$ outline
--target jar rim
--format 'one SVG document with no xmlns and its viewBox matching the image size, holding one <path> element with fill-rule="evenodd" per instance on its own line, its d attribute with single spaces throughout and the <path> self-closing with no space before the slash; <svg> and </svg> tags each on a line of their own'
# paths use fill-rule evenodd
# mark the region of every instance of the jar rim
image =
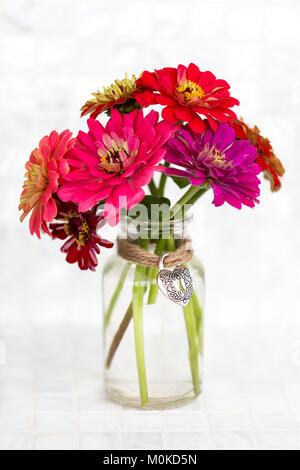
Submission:
<svg viewBox="0 0 300 470">
<path fill-rule="evenodd" d="M 185 238 L 187 235 L 188 228 L 193 217 L 194 216 L 190 213 L 184 216 L 180 216 L 173 219 L 169 219 L 162 222 L 150 220 L 142 220 L 135 219 L 129 216 L 126 216 L 121 219 L 119 235 L 120 238 L 133 239 L 141 238 L 142 239 L 151 239 L 168 238 L 172 235 L 176 238 Z"/>
</svg>

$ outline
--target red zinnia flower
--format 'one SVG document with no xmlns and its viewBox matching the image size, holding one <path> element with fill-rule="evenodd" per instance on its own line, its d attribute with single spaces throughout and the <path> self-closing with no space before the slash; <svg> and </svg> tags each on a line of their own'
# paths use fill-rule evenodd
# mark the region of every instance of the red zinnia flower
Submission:
<svg viewBox="0 0 300 470">
<path fill-rule="evenodd" d="M 57 238 L 63 240 L 67 239 L 63 246 L 61 247 L 61 251 L 67 254 L 66 261 L 70 263 L 78 263 L 80 269 L 85 270 L 89 269 L 94 271 L 98 263 L 96 253 L 99 254 L 100 250 L 99 246 L 109 248 L 113 247 L 113 243 L 102 238 L 96 231 L 105 225 L 106 221 L 102 214 L 97 214 L 97 206 L 84 213 L 78 212 L 78 206 L 70 202 L 66 203 L 57 200 L 58 213 L 55 218 L 58 222 L 49 224 L 49 228 L 54 239 Z"/>
<path fill-rule="evenodd" d="M 265 178 L 269 180 L 271 184 L 271 191 L 279 191 L 281 184 L 279 177 L 283 176 L 285 170 L 280 160 L 275 155 L 269 139 L 260 135 L 260 131 L 256 125 L 253 129 L 249 127 L 241 120 L 236 120 L 233 125 L 237 138 L 242 140 L 247 139 L 252 145 L 256 147 L 258 155 L 256 162 L 260 165 L 261 169 L 264 173 Z"/>
<path fill-rule="evenodd" d="M 55 131 L 41 139 L 39 143 L 39 147 L 32 151 L 29 160 L 25 166 L 27 172 L 25 175 L 26 179 L 24 183 L 19 206 L 19 210 L 23 210 L 20 220 L 22 221 L 32 209 L 29 225 L 31 234 L 35 233 L 40 239 L 40 229 L 49 234 L 47 223 L 52 221 L 57 213 L 57 209 L 53 194 L 57 192 L 59 183 L 66 175 L 69 170 L 69 166 L 65 157 L 66 152 L 74 145 L 75 139 L 71 139 L 72 134 L 68 129 L 59 134 Z"/>
<path fill-rule="evenodd" d="M 205 125 L 200 115 L 205 116 L 213 130 L 217 129 L 219 121 L 224 122 L 236 119 L 236 114 L 228 108 L 240 104 L 238 100 L 230 96 L 229 90 L 230 86 L 226 81 L 217 79 L 210 71 L 201 72 L 195 64 L 191 63 L 188 67 L 181 65 L 176 68 L 163 68 L 152 73 L 145 71 L 136 83 L 138 87 L 143 87 L 147 90 L 136 94 L 135 97 L 139 104 L 144 107 L 155 104 L 166 106 L 162 112 L 162 117 L 171 124 L 174 124 L 181 120 L 189 123 L 190 128 L 195 132 L 202 133 L 205 129 Z"/>
</svg>

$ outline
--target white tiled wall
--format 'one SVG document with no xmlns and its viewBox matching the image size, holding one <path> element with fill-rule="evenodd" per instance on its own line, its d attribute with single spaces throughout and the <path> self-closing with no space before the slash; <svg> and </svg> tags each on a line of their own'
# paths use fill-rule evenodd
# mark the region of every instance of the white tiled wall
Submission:
<svg viewBox="0 0 300 470">
<path fill-rule="evenodd" d="M 300 0 L 184 0 L 137 1 L 129 0 L 1 0 L 0 5 L 0 195 L 0 238 L 1 288 L 0 339 L 6 350 L 6 360 L 0 363 L 0 447 L 5 448 L 187 448 L 292 448 L 299 447 L 300 406 L 299 231 L 299 184 L 300 162 L 297 142 L 300 129 L 299 105 Z M 40 241 L 29 236 L 27 223 L 19 224 L 17 208 L 26 159 L 39 138 L 53 129 L 85 129 L 85 121 L 79 119 L 79 108 L 94 90 L 125 74 L 193 61 L 203 69 L 208 69 L 231 84 L 233 95 L 241 100 L 240 114 L 252 124 L 256 123 L 271 140 L 286 169 L 282 191 L 271 195 L 266 181 L 261 184 L 261 204 L 255 210 L 245 209 L 241 213 L 230 207 L 214 208 L 211 204 L 212 194 L 205 195 L 195 214 L 194 245 L 205 265 L 207 274 L 206 348 L 206 389 L 201 399 L 190 408 L 164 413 L 140 413 L 121 409 L 106 402 L 101 387 L 100 271 L 109 253 L 102 254 L 98 273 L 84 273 L 66 263 L 57 243 L 45 238 Z M 115 233 L 107 228 L 105 236 L 114 238 Z M 175 198 L 175 189 L 170 185 L 170 194 Z"/>
</svg>

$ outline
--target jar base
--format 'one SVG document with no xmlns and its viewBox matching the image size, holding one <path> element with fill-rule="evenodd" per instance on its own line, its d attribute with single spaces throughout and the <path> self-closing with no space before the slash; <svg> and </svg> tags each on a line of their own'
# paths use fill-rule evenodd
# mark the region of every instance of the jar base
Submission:
<svg viewBox="0 0 300 470">
<path fill-rule="evenodd" d="M 201 383 L 199 393 L 195 393 L 191 385 L 187 383 L 169 384 L 171 383 L 149 383 L 149 400 L 145 405 L 141 405 L 140 397 L 133 393 L 129 393 L 133 386 L 137 387 L 136 384 L 126 384 L 126 388 L 122 382 L 122 389 L 115 384 L 106 384 L 106 392 L 110 399 L 122 405 L 139 409 L 154 410 L 171 409 L 180 407 L 195 399 L 201 392 Z M 172 390 L 172 395 L 166 392 Z"/>
</svg>

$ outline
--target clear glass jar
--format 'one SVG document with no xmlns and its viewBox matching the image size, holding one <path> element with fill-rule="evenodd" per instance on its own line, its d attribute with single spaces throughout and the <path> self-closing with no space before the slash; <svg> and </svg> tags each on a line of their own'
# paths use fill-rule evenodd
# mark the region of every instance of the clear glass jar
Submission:
<svg viewBox="0 0 300 470">
<path fill-rule="evenodd" d="M 177 407 L 196 397 L 201 391 L 202 376 L 204 281 L 204 273 L 202 265 L 195 255 L 185 266 L 189 269 L 192 278 L 194 290 L 193 296 L 188 305 L 183 307 L 167 298 L 157 287 L 156 279 L 159 269 L 135 264 L 115 254 L 107 262 L 103 271 L 104 348 L 105 354 L 105 382 L 107 394 L 114 400 L 124 405 L 147 409 L 157 409 Z M 142 232 L 147 234 L 148 242 L 143 244 L 143 248 L 161 255 L 156 243 L 161 242 L 162 252 L 174 251 L 182 239 L 189 239 L 188 231 L 191 219 L 190 215 L 183 220 L 178 220 L 161 224 L 144 222 L 138 227 Z M 136 245 L 139 239 L 136 225 L 121 221 L 120 237 L 132 244 Z M 134 313 L 139 304 L 139 314 Z"/>
</svg>

